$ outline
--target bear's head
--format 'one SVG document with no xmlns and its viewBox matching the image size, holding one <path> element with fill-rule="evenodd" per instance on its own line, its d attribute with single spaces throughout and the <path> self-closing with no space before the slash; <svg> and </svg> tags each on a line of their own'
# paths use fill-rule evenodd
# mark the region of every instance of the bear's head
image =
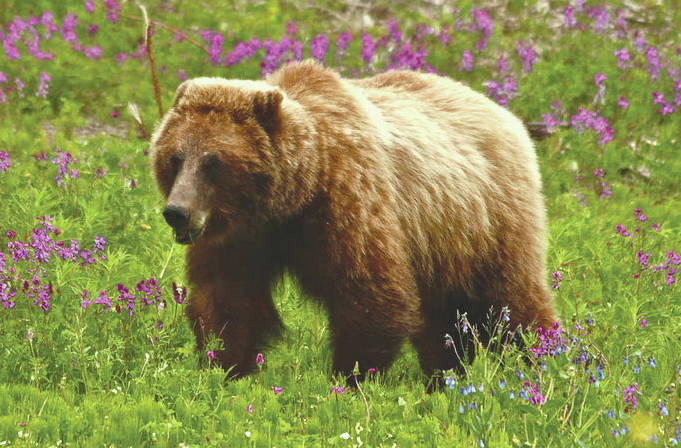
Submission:
<svg viewBox="0 0 681 448">
<path fill-rule="evenodd" d="M 281 164 L 282 103 L 286 100 L 283 91 L 262 81 L 244 81 L 215 78 L 197 78 L 183 83 L 178 87 L 174 103 L 155 131 L 151 141 L 152 163 L 159 188 L 166 199 L 166 206 L 162 215 L 175 232 L 176 242 L 189 245 L 199 238 L 230 238 L 265 222 L 278 183 L 277 164 Z"/>
</svg>

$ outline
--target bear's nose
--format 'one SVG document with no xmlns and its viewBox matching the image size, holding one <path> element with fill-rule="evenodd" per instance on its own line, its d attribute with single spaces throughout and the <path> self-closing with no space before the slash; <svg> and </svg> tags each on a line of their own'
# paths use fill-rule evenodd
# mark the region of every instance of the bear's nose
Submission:
<svg viewBox="0 0 681 448">
<path fill-rule="evenodd" d="M 189 211 L 185 208 L 180 206 L 172 205 L 168 205 L 163 212 L 163 215 L 167 223 L 177 231 L 181 231 L 186 229 L 188 227 L 190 219 L 190 215 Z"/>
</svg>

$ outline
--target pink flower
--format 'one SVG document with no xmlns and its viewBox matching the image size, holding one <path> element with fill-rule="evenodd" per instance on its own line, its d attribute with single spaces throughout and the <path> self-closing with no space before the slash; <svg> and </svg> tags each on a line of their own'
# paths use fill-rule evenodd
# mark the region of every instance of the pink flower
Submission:
<svg viewBox="0 0 681 448">
<path fill-rule="evenodd" d="M 543 405 L 546 401 L 546 397 L 540 392 L 539 388 L 536 384 L 532 384 L 528 381 L 524 381 L 523 386 L 525 387 L 528 399 L 531 404 L 537 407 Z"/>
<path fill-rule="evenodd" d="M 26 333 L 26 336 L 29 341 L 33 341 L 32 340 L 34 336 L 34 335 L 33 331 L 29 329 Z"/>
<path fill-rule="evenodd" d="M 642 328 L 646 328 L 647 326 L 647 320 L 645 315 L 641 315 L 640 318 L 640 327 Z"/>
<path fill-rule="evenodd" d="M 336 386 L 330 388 L 331 393 L 332 392 L 334 392 L 338 395 L 342 395 L 344 392 L 346 388 L 344 387 L 334 387 Z"/>
<path fill-rule="evenodd" d="M 283 387 L 273 386 L 271 386 L 271 390 L 273 391 L 275 395 L 279 395 L 283 390 Z"/>
<path fill-rule="evenodd" d="M 89 291 L 86 289 L 84 289 L 81 296 L 82 300 L 81 303 L 81 307 L 86 310 L 92 301 L 89 298 Z"/>
<path fill-rule="evenodd" d="M 212 361 L 213 361 L 215 357 L 215 352 L 212 350 L 210 350 L 206 352 L 207 356 L 211 362 Z"/>
<path fill-rule="evenodd" d="M 623 398 L 625 405 L 625 412 L 629 411 L 629 404 L 632 410 L 636 410 L 637 406 L 637 396 L 634 394 L 642 395 L 638 387 L 638 383 L 633 383 L 623 390 L 624 398 Z"/>
<path fill-rule="evenodd" d="M 470 71 L 473 69 L 474 59 L 473 53 L 469 50 L 464 50 L 462 54 L 461 61 L 462 69 L 466 71 Z"/>
<path fill-rule="evenodd" d="M 246 409 L 246 412 L 251 414 L 255 411 L 253 409 L 253 405 L 252 403 L 248 405 Z"/>
<path fill-rule="evenodd" d="M 95 4 L 93 0 L 86 0 L 85 3 L 85 8 L 86 12 L 91 13 L 93 13 L 95 8 Z"/>
<path fill-rule="evenodd" d="M 286 23 L 286 34 L 290 36 L 292 36 L 296 34 L 297 32 L 296 26 L 294 22 L 290 21 Z"/>
<path fill-rule="evenodd" d="M 258 353 L 256 356 L 256 360 L 255 361 L 257 366 L 261 368 L 264 363 L 264 357 L 262 353 Z"/>
<path fill-rule="evenodd" d="M 49 83 L 51 79 L 50 75 L 42 71 L 39 75 L 39 83 L 38 90 L 35 95 L 43 98 L 47 98 L 49 91 Z"/>
<path fill-rule="evenodd" d="M 629 107 L 629 103 L 625 97 L 624 96 L 620 96 L 618 100 L 618 106 L 623 109 L 627 109 Z"/>
</svg>

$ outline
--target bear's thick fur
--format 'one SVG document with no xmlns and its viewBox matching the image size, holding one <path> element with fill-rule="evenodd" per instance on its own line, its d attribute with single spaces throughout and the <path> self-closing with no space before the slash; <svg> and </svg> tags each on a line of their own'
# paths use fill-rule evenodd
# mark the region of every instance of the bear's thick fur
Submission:
<svg viewBox="0 0 681 448">
<path fill-rule="evenodd" d="M 329 311 L 335 371 L 349 374 L 358 360 L 360 369 L 389 367 L 406 337 L 416 346 L 424 372 L 456 367 L 458 359 L 444 344 L 444 334 L 454 328 L 457 312 L 466 312 L 471 323 L 482 322 L 490 308 L 509 307 L 512 325 L 548 327 L 556 318 L 545 272 L 545 210 L 534 147 L 522 123 L 511 113 L 474 90 L 444 77 L 407 71 L 391 71 L 365 79 L 343 79 L 333 71 L 310 61 L 288 65 L 261 82 L 198 77 L 179 86 L 174 104 L 152 136 L 153 167 L 167 206 L 164 215 L 181 243 L 190 243 L 187 254 L 188 276 L 193 288 L 189 312 L 201 347 L 208 331 L 223 337 L 226 349 L 216 354 L 223 367 L 238 375 L 254 370 L 256 354 L 281 326 L 269 289 L 285 270 L 297 278 L 306 294 L 321 301 Z"/>
</svg>

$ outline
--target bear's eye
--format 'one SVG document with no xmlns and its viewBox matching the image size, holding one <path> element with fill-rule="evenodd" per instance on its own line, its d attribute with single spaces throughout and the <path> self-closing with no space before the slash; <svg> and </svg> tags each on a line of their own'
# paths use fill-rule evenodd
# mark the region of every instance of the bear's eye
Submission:
<svg viewBox="0 0 681 448">
<path fill-rule="evenodd" d="M 220 158 L 213 154 L 209 154 L 202 157 L 201 166 L 204 171 L 209 177 L 214 179 L 218 177 L 222 170 L 223 163 Z"/>
<path fill-rule="evenodd" d="M 173 178 L 177 175 L 180 169 L 183 162 L 183 158 L 180 154 L 176 153 L 174 153 L 169 157 L 169 161 L 170 173 Z"/>
</svg>

